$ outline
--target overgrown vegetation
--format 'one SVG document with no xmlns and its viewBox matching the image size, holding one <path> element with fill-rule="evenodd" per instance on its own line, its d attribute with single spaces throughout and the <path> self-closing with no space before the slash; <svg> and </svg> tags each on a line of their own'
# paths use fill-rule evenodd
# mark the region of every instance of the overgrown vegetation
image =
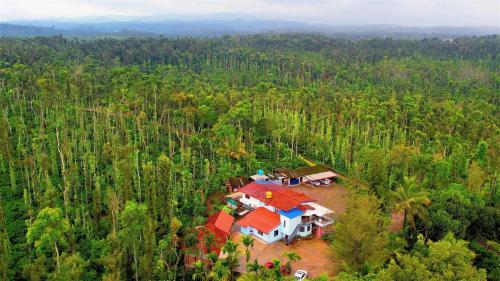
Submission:
<svg viewBox="0 0 500 281">
<path fill-rule="evenodd" d="M 424 280 L 498 280 L 498 250 L 488 246 L 499 242 L 499 140 L 500 44 L 498 36 L 457 39 L 450 43 L 435 39 L 412 41 L 384 39 L 352 41 L 309 35 L 257 35 L 201 39 L 140 39 L 83 41 L 52 37 L 25 39 L 0 38 L 0 275 L 3 280 L 181 280 L 205 279 L 224 280 L 232 277 L 238 253 L 231 244 L 225 248 L 231 258 L 184 268 L 183 254 L 196 252 L 194 227 L 202 224 L 207 216 L 206 200 L 213 194 L 224 190 L 223 181 L 230 176 L 254 173 L 258 169 L 301 166 L 303 157 L 332 166 L 353 178 L 353 189 L 369 203 L 346 215 L 367 224 L 356 231 L 376 232 L 369 250 L 353 258 L 342 278 L 357 279 L 409 280 L 419 272 Z M 395 248 L 382 231 L 383 217 L 395 208 L 406 212 L 406 222 L 400 238 L 406 242 Z M 346 233 L 333 244 L 347 254 L 350 236 Z M 265 279 L 279 278 L 256 265 L 253 274 Z M 347 231 L 351 219 L 340 220 L 340 227 Z"/>
</svg>

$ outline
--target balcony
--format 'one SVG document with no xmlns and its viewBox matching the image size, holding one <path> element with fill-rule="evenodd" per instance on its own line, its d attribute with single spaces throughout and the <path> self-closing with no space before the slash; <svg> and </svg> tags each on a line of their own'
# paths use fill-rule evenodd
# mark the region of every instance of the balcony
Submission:
<svg viewBox="0 0 500 281">
<path fill-rule="evenodd" d="M 334 223 L 334 219 L 330 217 L 326 216 L 315 216 L 314 219 L 314 223 L 319 226 L 322 227 L 324 227 Z"/>
</svg>

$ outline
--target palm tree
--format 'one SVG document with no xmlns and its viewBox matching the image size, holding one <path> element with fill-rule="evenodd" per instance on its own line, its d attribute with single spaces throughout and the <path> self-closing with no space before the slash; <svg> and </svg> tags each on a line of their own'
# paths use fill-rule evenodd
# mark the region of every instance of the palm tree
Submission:
<svg viewBox="0 0 500 281">
<path fill-rule="evenodd" d="M 431 203 L 426 191 L 420 189 L 416 182 L 416 177 L 409 177 L 405 176 L 404 179 L 403 184 L 399 185 L 393 193 L 394 209 L 398 212 L 404 211 L 404 220 L 403 227 L 405 227 L 408 221 L 415 230 L 415 217 L 418 217 L 422 219 L 426 218 L 428 214 L 426 207 Z"/>
<path fill-rule="evenodd" d="M 256 276 L 259 276 L 260 272 L 262 271 L 264 267 L 258 263 L 257 259 L 255 259 L 253 263 L 248 263 L 247 261 L 247 269 L 250 273 L 251 272 L 255 273 Z"/>
<path fill-rule="evenodd" d="M 231 273 L 230 271 L 224 264 L 221 260 L 218 260 L 215 264 L 211 271 L 209 275 L 211 279 L 211 280 L 220 281 L 228 281 Z"/>
<path fill-rule="evenodd" d="M 222 252 L 227 255 L 225 259 L 224 258 L 224 262 L 230 272 L 231 279 L 233 279 L 234 273 L 235 268 L 239 266 L 239 261 L 238 257 L 240 252 L 238 249 L 239 244 L 234 242 L 230 240 L 228 240 L 225 244 L 222 249 Z"/>
<path fill-rule="evenodd" d="M 205 247 L 206 248 L 208 253 L 212 252 L 212 247 L 216 245 L 215 239 L 215 235 L 211 232 L 207 231 L 207 233 L 204 237 L 203 239 L 203 243 Z"/>
<path fill-rule="evenodd" d="M 292 268 L 292 262 L 298 261 L 302 258 L 295 252 L 291 251 L 290 252 L 286 252 L 282 254 L 283 256 L 287 258 L 287 263 L 286 261 L 285 267 L 287 272 L 291 272 Z"/>
<path fill-rule="evenodd" d="M 246 262 L 248 265 L 250 258 L 250 254 L 249 247 L 253 247 L 254 245 L 254 240 L 251 236 L 247 235 L 244 235 L 242 239 L 242 242 L 245 247 L 246 258 Z"/>
</svg>

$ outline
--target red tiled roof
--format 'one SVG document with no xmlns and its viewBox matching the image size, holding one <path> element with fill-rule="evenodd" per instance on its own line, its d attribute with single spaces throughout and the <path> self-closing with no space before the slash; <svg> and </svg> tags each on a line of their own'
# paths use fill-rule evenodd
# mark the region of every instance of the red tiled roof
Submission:
<svg viewBox="0 0 500 281">
<path fill-rule="evenodd" d="M 275 184 L 261 184 L 254 182 L 252 182 L 239 189 L 239 191 L 250 196 L 254 197 L 258 199 L 265 198 L 265 192 L 268 191 L 276 192 L 282 190 L 286 190 L 289 188 L 287 187 Z"/>
<path fill-rule="evenodd" d="M 316 200 L 309 197 L 303 193 L 296 192 L 287 187 L 282 186 L 274 184 L 258 184 L 253 182 L 240 189 L 240 192 L 244 193 L 257 199 L 280 210 L 287 211 L 296 207 L 305 202 L 311 202 Z M 266 199 L 265 195 L 267 191 L 272 191 L 272 199 Z"/>
<path fill-rule="evenodd" d="M 197 246 L 200 251 L 207 254 L 213 251 L 219 255 L 221 251 L 222 246 L 224 245 L 227 240 L 227 234 L 217 228 L 212 224 L 208 224 L 203 228 L 197 229 L 198 233 L 197 238 L 199 242 L 198 242 Z M 211 245 L 205 245 L 204 241 L 206 236 L 212 234 L 214 235 L 213 244 Z M 210 246 L 210 248 L 207 247 Z"/>
<path fill-rule="evenodd" d="M 259 207 L 243 218 L 237 224 L 243 227 L 246 227 L 250 226 L 265 233 L 269 233 L 271 231 L 280 224 L 280 215 L 276 213 L 270 211 L 264 207 Z"/>
<path fill-rule="evenodd" d="M 307 205 L 301 205 L 297 207 L 299 209 L 303 211 L 310 210 L 310 209 L 312 210 L 316 209 L 314 207 Z"/>
<path fill-rule="evenodd" d="M 226 241 L 229 233 L 235 218 L 223 211 L 219 212 L 209 216 L 209 218 L 203 229 L 198 229 L 198 241 L 199 239 L 198 247 L 202 252 L 207 253 L 211 251 L 215 251 L 219 255 L 222 247 Z M 203 246 L 204 237 L 210 233 L 214 234 L 214 245 L 211 245 L 211 249 L 207 249 L 205 244 Z"/>
<path fill-rule="evenodd" d="M 220 211 L 217 215 L 214 223 L 215 227 L 221 230 L 227 234 L 229 234 L 233 223 L 234 221 L 234 217 L 223 211 Z"/>
</svg>

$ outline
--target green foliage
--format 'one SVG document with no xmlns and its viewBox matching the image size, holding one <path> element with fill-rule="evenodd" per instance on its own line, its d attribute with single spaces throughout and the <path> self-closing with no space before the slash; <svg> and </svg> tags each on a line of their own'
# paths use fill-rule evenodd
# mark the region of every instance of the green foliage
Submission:
<svg viewBox="0 0 500 281">
<path fill-rule="evenodd" d="M 472 251 L 476 254 L 476 258 L 474 260 L 474 265 L 478 267 L 478 268 L 482 268 L 486 270 L 488 280 L 500 280 L 500 257 L 498 254 L 498 249 L 493 250 L 493 251 L 485 249 L 482 245 L 476 242 L 472 242 L 469 246 Z"/>
<path fill-rule="evenodd" d="M 433 203 L 429 208 L 429 219 L 430 223 L 429 238 L 433 240 L 437 240 L 442 239 L 447 232 L 451 232 L 456 236 L 460 238 L 484 238 L 492 240 L 498 239 L 498 228 L 500 225 L 500 213 L 498 209 L 494 207 L 485 205 L 484 199 L 477 194 L 470 191 L 462 185 L 453 184 L 444 189 L 434 193 L 432 198 Z"/>
<path fill-rule="evenodd" d="M 38 214 L 36 219 L 28 229 L 27 238 L 28 243 L 33 243 L 38 253 L 43 254 L 54 251 L 54 255 L 56 255 L 59 247 L 66 247 L 68 244 L 67 236 L 69 229 L 69 223 L 63 216 L 61 209 L 57 208 L 43 208 Z"/>
<path fill-rule="evenodd" d="M 426 208 L 431 202 L 427 195 L 427 193 L 419 188 L 416 182 L 416 177 L 408 177 L 404 176 L 403 182 L 393 193 L 394 209 L 399 213 L 403 212 L 404 216 L 404 226 L 406 226 L 407 221 L 415 229 L 415 217 L 425 220 L 427 219 L 428 213 Z"/>
<path fill-rule="evenodd" d="M 85 280 L 189 280 L 193 271 L 184 268 L 183 255 L 195 248 L 194 230 L 214 207 L 228 177 L 253 174 L 258 169 L 305 166 L 306 161 L 328 164 L 349 176 L 356 187 L 376 194 L 382 202 L 382 210 L 390 211 L 392 195 L 407 177 L 414 177 L 432 202 L 426 222 L 424 209 L 410 204 L 409 224 L 415 219 L 415 229 L 407 230 L 407 250 L 420 231 L 436 242 L 450 231 L 460 238 L 498 241 L 499 164 L 498 124 L 498 36 L 459 38 L 450 43 L 436 39 L 414 40 L 377 39 L 352 41 L 305 34 L 275 34 L 212 38 L 146 38 L 79 40 L 60 37 L 0 38 L 0 194 L 4 220 L 0 233 L 0 267 L 9 269 L 13 280 L 44 280 L 61 275 L 64 267 L 83 271 Z M 372 219 L 383 225 L 378 207 L 370 214 L 361 206 L 360 229 L 352 229 L 354 234 L 377 232 L 371 239 L 381 242 L 371 248 L 360 238 L 365 254 L 346 254 L 377 268 L 384 255 L 385 231 L 366 222 Z M 204 277 L 230 278 L 235 259 L 218 261 L 214 258 L 206 267 Z M 276 279 L 275 273 L 257 269 L 254 273 Z M 347 241 L 351 229 L 334 239 Z M 338 226 L 346 228 L 349 223 L 341 220 Z"/>
<path fill-rule="evenodd" d="M 12 254 L 10 245 L 10 241 L 5 226 L 3 209 L 0 204 L 0 276 L 2 280 L 8 280 L 11 275 Z"/>
<path fill-rule="evenodd" d="M 379 208 L 380 206 L 378 201 L 374 196 L 366 195 L 352 195 L 348 200 L 346 213 L 340 216 L 336 224 L 335 237 L 332 245 L 335 251 L 346 264 L 347 268 L 356 271 L 366 267 L 370 269 L 375 269 L 381 266 L 385 262 L 388 257 L 386 247 L 388 243 L 387 221 L 384 218 Z"/>
<path fill-rule="evenodd" d="M 411 254 L 402 255 L 398 255 L 397 261 L 392 260 L 386 269 L 382 270 L 378 275 L 377 280 L 474 280 L 486 280 L 486 273 L 483 269 L 477 270 L 472 264 L 475 254 L 467 248 L 467 244 L 464 240 L 456 240 L 452 234 L 448 234 L 443 240 L 436 242 L 430 242 L 425 246 Z"/>
<path fill-rule="evenodd" d="M 292 272 L 292 262 L 299 261 L 301 260 L 301 258 L 296 252 L 290 251 L 291 252 L 286 252 L 282 254 L 283 256 L 287 258 L 287 261 L 285 265 L 287 273 L 288 272 Z"/>
<path fill-rule="evenodd" d="M 245 248 L 246 263 L 249 264 L 250 258 L 250 250 L 249 248 L 254 246 L 254 239 L 249 235 L 244 235 L 242 238 L 242 242 Z"/>
<path fill-rule="evenodd" d="M 63 254 L 61 258 L 61 264 L 60 273 L 55 272 L 48 275 L 48 280 L 59 281 L 76 280 L 80 280 L 83 275 L 85 270 L 89 263 L 84 260 L 77 254 L 69 255 Z"/>
</svg>

